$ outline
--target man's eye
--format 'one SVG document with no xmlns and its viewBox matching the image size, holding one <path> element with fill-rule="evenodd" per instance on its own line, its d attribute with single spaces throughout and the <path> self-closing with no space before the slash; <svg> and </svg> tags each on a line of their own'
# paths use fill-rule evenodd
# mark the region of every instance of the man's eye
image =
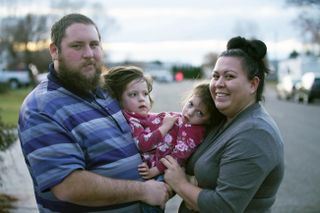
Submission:
<svg viewBox="0 0 320 213">
<path fill-rule="evenodd" d="M 80 49 L 81 47 L 81 45 L 79 44 L 74 44 L 70 46 L 75 49 Z"/>
<path fill-rule="evenodd" d="M 93 49 L 99 46 L 99 43 L 93 43 L 89 45 L 92 47 L 90 48 L 94 48 Z"/>
</svg>

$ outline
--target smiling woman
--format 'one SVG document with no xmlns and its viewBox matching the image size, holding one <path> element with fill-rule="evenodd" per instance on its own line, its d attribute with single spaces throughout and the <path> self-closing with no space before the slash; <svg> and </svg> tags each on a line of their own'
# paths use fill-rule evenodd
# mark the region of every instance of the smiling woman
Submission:
<svg viewBox="0 0 320 213">
<path fill-rule="evenodd" d="M 180 207 L 179 212 L 183 213 L 196 211 L 201 212 L 269 212 L 275 200 L 276 194 L 283 177 L 284 169 L 283 141 L 279 130 L 276 124 L 261 104 L 265 73 L 269 70 L 265 66 L 263 58 L 266 54 L 266 45 L 261 40 L 250 40 L 240 37 L 236 37 L 229 40 L 226 50 L 221 53 L 213 70 L 213 76 L 210 83 L 210 91 L 217 108 L 227 118 L 216 127 L 212 128 L 203 142 L 189 160 L 186 167 L 186 173 L 194 178 L 186 179 L 186 174 L 172 157 L 168 156 L 160 161 L 167 167 L 165 174 L 165 180 L 177 193 L 184 200 Z"/>
</svg>

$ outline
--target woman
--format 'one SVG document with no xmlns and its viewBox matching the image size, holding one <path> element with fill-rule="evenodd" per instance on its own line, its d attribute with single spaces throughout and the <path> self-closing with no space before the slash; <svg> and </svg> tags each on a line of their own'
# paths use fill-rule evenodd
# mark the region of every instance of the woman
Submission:
<svg viewBox="0 0 320 213">
<path fill-rule="evenodd" d="M 182 169 L 172 157 L 168 156 L 161 161 L 168 168 L 165 173 L 165 180 L 184 201 L 179 208 L 179 212 L 264 212 L 270 212 L 272 205 L 275 201 L 275 196 L 283 177 L 284 168 L 283 149 L 283 142 L 278 127 L 260 103 L 263 91 L 265 75 L 268 71 L 264 64 L 263 58 L 266 54 L 266 45 L 260 40 L 249 40 L 239 37 L 235 37 L 228 41 L 227 49 L 219 57 L 213 71 L 213 75 L 210 85 L 211 94 L 219 111 L 226 116 L 226 120 L 218 127 L 212 130 L 188 162 L 186 169 L 187 174 L 194 176 L 193 181 L 188 180 Z"/>
</svg>

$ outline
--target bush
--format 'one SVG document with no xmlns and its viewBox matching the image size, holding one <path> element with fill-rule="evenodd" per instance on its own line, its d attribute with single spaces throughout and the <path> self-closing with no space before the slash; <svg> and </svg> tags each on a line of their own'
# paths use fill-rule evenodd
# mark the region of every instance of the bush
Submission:
<svg viewBox="0 0 320 213">
<path fill-rule="evenodd" d="M 3 93 L 7 92 L 9 88 L 9 85 L 6 83 L 0 83 L 0 94 Z"/>
<path fill-rule="evenodd" d="M 0 115 L 0 151 L 3 151 L 10 147 L 16 140 L 17 138 L 17 134 L 16 136 L 15 130 L 12 125 L 5 124 L 2 120 L 1 114 Z M 1 112 L 1 110 L 0 108 L 0 114 Z"/>
</svg>

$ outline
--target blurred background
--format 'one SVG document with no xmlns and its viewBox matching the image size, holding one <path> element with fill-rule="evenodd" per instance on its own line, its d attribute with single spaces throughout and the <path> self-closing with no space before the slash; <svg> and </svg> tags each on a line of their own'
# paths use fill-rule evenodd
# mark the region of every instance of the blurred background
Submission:
<svg viewBox="0 0 320 213">
<path fill-rule="evenodd" d="M 78 12 L 89 16 L 96 22 L 101 31 L 105 53 L 105 63 L 110 66 L 120 63 L 131 63 L 139 64 L 147 69 L 166 69 L 175 72 L 178 68 L 190 69 L 202 76 L 206 74 L 205 70 L 211 70 L 219 53 L 224 49 L 228 40 L 232 37 L 240 35 L 249 38 L 257 38 L 265 41 L 268 47 L 268 61 L 274 65 L 275 72 L 277 63 L 290 57 L 300 55 L 319 55 L 320 2 L 316 0 L 220 0 L 201 0 L 196 2 L 192 0 L 178 1 L 164 0 L 160 1 L 140 0 L 133 1 L 125 0 L 90 0 L 51 0 L 47 1 L 35 0 L 0 0 L 0 68 L 7 70 L 29 68 L 30 63 L 34 65 L 40 73 L 45 72 L 50 61 L 48 49 L 50 28 L 52 23 L 64 15 L 71 12 Z"/>
<path fill-rule="evenodd" d="M 267 44 L 268 52 L 266 60 L 272 72 L 268 77 L 266 106 L 279 125 L 286 143 L 286 174 L 275 208 L 275 212 L 320 212 L 320 170 L 317 164 L 320 154 L 319 144 L 320 132 L 320 54 L 320 0 L 187 0 L 181 1 L 163 0 L 159 1 L 141 0 L 30 0 L 0 0 L 0 212 L 30 212 L 35 211 L 31 184 L 20 153 L 15 130 L 17 124 L 19 108 L 24 98 L 40 81 L 46 77 L 48 65 L 51 61 L 48 49 L 51 25 L 64 15 L 73 12 L 85 14 L 96 22 L 101 32 L 103 48 L 105 53 L 104 64 L 109 67 L 117 65 L 136 65 L 142 67 L 154 80 L 155 111 L 180 111 L 179 98 L 171 94 L 181 94 L 192 87 L 195 81 L 209 79 L 218 56 L 225 48 L 227 42 L 231 37 L 238 36 L 263 40 Z M 14 211 L 11 202 L 18 199 L 19 209 Z M 175 212 L 177 202 L 170 206 L 168 212 Z M 21 190 L 22 185 L 28 188 Z"/>
<path fill-rule="evenodd" d="M 35 0 L 0 0 L 0 70 L 15 70 L 27 69 L 34 74 L 46 72 L 50 59 L 48 49 L 50 28 L 53 22 L 70 12 L 78 12 L 89 16 L 95 21 L 101 31 L 105 56 L 105 62 L 109 67 L 118 64 L 134 64 L 142 66 L 158 80 L 169 81 L 173 78 L 168 75 L 168 71 L 172 74 L 175 81 L 175 74 L 181 70 L 186 78 L 208 77 L 215 63 L 217 56 L 225 47 L 229 38 L 240 35 L 249 38 L 257 38 L 265 41 L 268 47 L 268 54 L 267 59 L 275 73 L 268 78 L 276 80 L 278 63 L 284 60 L 304 55 L 319 57 L 320 31 L 320 2 L 316 0 L 264 0 L 260 1 L 252 0 L 201 0 L 196 2 L 192 0 L 178 1 L 165 0 L 161 1 L 138 0 L 134 1 L 124 0 L 90 0 L 51 0 L 47 1 Z M 22 84 L 22 82 L 14 82 L 13 88 Z"/>
</svg>

